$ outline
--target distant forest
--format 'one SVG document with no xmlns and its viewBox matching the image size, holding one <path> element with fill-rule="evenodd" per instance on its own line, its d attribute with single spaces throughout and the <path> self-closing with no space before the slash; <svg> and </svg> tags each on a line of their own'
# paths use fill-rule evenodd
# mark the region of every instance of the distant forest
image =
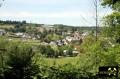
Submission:
<svg viewBox="0 0 120 79">
<path fill-rule="evenodd" d="M 24 24 L 22 23 L 26 24 L 26 21 L 14 21 L 8 20 L 4 21 L 0 20 L 0 24 L 19 24 L 21 23 Z"/>
<path fill-rule="evenodd" d="M 69 30 L 80 31 L 91 31 L 91 30 L 93 31 L 97 28 L 94 26 L 72 26 L 60 24 L 55 24 L 53 25 L 49 25 L 54 27 L 52 28 L 59 29 L 64 29 L 65 31 L 65 29 Z M 10 24 L 8 25 L 15 24 L 13 25 L 22 24 L 27 24 L 31 25 L 42 26 L 40 25 L 44 26 L 46 24 L 38 24 L 32 23 L 28 23 L 24 20 L 22 21 L 18 21 L 6 20 L 7 21 L 0 20 L 0 25 Z M 101 27 L 98 28 L 101 29 Z"/>
</svg>

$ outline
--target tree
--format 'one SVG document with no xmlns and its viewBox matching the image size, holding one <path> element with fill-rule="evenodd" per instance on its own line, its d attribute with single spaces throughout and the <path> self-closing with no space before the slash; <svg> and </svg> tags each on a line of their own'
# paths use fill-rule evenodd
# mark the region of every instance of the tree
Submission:
<svg viewBox="0 0 120 79">
<path fill-rule="evenodd" d="M 55 53 L 56 53 L 52 47 L 50 46 L 45 46 L 41 45 L 40 47 L 39 45 L 40 53 L 46 56 L 47 57 L 52 57 L 50 58 L 55 57 Z"/>
<path fill-rule="evenodd" d="M 26 21 L 22 21 L 22 24 L 26 24 Z"/>
<path fill-rule="evenodd" d="M 102 0 L 102 5 L 105 6 L 111 7 L 113 10 L 120 11 L 120 0 Z"/>
<path fill-rule="evenodd" d="M 106 16 L 104 19 L 104 22 L 105 26 L 104 31 L 105 33 L 104 34 L 108 37 L 110 37 L 116 40 L 116 42 L 118 38 L 119 40 L 120 34 L 120 13 L 119 12 L 115 12 L 111 14 Z"/>
<path fill-rule="evenodd" d="M 15 27 L 14 32 L 25 32 L 26 31 L 26 27 L 23 26 L 23 23 L 18 23 L 20 24 L 16 24 Z"/>
<path fill-rule="evenodd" d="M 4 71 L 5 79 L 32 79 L 36 76 L 35 75 L 39 73 L 39 66 L 35 63 L 34 58 L 35 54 L 31 48 L 32 47 L 30 47 L 26 45 L 19 44 L 19 46 L 13 45 L 8 51 L 7 59 L 6 62 L 6 66 L 7 68 L 5 72 Z"/>
<path fill-rule="evenodd" d="M 114 12 L 112 14 L 108 15 L 105 17 L 104 18 L 104 26 L 107 26 L 103 29 L 105 29 L 104 32 L 107 37 L 111 37 L 111 38 L 115 39 L 115 41 L 119 43 L 120 41 L 119 37 L 120 39 L 120 0 L 102 0 L 102 5 L 105 6 L 111 7 Z"/>
</svg>

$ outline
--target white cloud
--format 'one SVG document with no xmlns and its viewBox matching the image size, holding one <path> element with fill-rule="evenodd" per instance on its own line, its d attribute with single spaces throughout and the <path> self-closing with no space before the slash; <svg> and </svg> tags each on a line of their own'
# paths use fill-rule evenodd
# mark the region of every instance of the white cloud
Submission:
<svg viewBox="0 0 120 79">
<path fill-rule="evenodd" d="M 74 25 L 95 25 L 95 23 L 94 16 L 95 18 L 94 12 L 91 11 L 91 12 L 71 11 L 54 12 L 28 12 L 22 11 L 24 12 L 19 12 L 13 11 L 15 12 L 11 11 L 13 12 L 7 11 L 1 11 L 0 16 L 2 18 L 6 18 L 10 19 L 10 18 L 14 20 L 21 20 L 23 19 L 27 21 L 30 21 L 40 23 L 38 22 L 43 23 L 47 23 L 51 24 L 58 23 L 68 24 L 69 26 L 69 24 Z M 108 13 L 104 12 L 99 12 L 99 17 L 103 17 L 105 14 L 109 14 L 112 12 L 110 11 L 106 12 Z"/>
<path fill-rule="evenodd" d="M 68 3 L 69 0 L 13 0 L 13 2 L 21 3 L 26 4 L 41 4 L 43 5 L 48 4 L 53 4 L 64 3 Z"/>
<path fill-rule="evenodd" d="M 70 11 L 56 12 L 47 12 L 49 13 L 45 12 L 37 12 L 39 13 L 33 12 L 12 12 L 2 11 L 0 14 L 1 17 L 13 17 L 20 18 L 25 17 L 23 18 L 27 17 L 31 17 L 34 18 L 32 17 L 37 18 L 35 17 L 40 18 L 78 18 L 82 17 L 86 18 L 90 18 L 95 16 L 93 12 L 88 12 L 74 11 Z M 110 14 L 112 12 L 103 13 L 105 12 L 101 12 L 100 11 L 99 16 L 102 17 L 106 14 Z"/>
<path fill-rule="evenodd" d="M 70 11 L 56 12 L 47 12 L 49 13 L 45 12 L 36 13 L 30 12 L 10 12 L 4 11 L 3 13 L 3 10 L 0 14 L 0 16 L 5 17 L 19 17 L 17 18 L 22 17 L 41 17 L 45 18 L 43 17 L 48 18 L 73 18 L 82 17 L 80 16 L 85 17 L 91 17 L 94 15 L 92 13 L 84 12 L 76 11 L 72 12 L 74 11 Z"/>
</svg>

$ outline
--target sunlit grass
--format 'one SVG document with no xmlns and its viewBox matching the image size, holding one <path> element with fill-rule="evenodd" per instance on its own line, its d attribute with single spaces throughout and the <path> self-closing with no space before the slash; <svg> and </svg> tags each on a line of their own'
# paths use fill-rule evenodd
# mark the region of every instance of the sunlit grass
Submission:
<svg viewBox="0 0 120 79">
<path fill-rule="evenodd" d="M 52 65 L 61 66 L 66 65 L 66 64 L 79 65 L 78 63 L 79 59 L 79 57 L 70 57 L 56 58 L 49 58 L 41 57 L 40 61 L 38 62 L 41 64 L 49 66 L 54 66 Z"/>
</svg>

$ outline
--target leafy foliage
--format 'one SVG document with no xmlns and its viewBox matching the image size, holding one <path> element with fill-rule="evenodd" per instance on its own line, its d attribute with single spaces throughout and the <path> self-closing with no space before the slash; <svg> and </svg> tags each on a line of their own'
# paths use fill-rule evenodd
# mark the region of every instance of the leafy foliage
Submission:
<svg viewBox="0 0 120 79">
<path fill-rule="evenodd" d="M 108 37 L 107 38 L 109 37 L 113 39 L 118 43 L 120 43 L 120 1 L 118 0 L 102 0 L 102 2 L 103 6 L 107 6 L 107 4 L 110 8 L 111 6 L 114 12 L 112 14 L 108 15 L 104 18 L 104 24 L 103 22 L 104 26 L 106 26 L 104 29 L 104 35 Z"/>
<path fill-rule="evenodd" d="M 108 6 L 115 10 L 120 11 L 120 1 L 118 0 L 102 0 L 102 5 L 104 6 Z"/>
</svg>

